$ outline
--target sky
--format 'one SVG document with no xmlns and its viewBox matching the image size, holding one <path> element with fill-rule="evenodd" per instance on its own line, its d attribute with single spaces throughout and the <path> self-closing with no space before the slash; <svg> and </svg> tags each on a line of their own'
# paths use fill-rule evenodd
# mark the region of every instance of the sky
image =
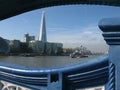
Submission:
<svg viewBox="0 0 120 90">
<path fill-rule="evenodd" d="M 35 35 L 37 40 L 40 27 L 40 24 L 42 11 L 45 11 L 46 26 L 47 36 L 47 41 L 50 42 L 56 42 L 63 43 L 63 47 L 70 47 L 68 48 L 74 47 L 78 47 L 82 45 L 86 47 L 90 50 L 94 52 L 106 52 L 108 49 L 108 47 L 102 36 L 102 31 L 98 28 L 98 24 L 100 20 L 104 18 L 115 17 L 120 17 L 120 8 L 118 7 L 108 6 L 90 5 L 68 5 L 64 6 L 57 6 L 39 9 L 35 10 L 22 14 L 0 21 L 0 36 L 6 39 L 13 40 L 13 39 L 17 39 L 23 41 L 23 37 L 25 33 L 29 33 L 31 35 Z"/>
</svg>

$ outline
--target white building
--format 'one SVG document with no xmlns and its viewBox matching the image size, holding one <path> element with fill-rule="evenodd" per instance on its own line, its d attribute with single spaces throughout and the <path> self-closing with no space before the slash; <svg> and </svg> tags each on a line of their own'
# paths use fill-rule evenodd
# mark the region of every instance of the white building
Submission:
<svg viewBox="0 0 120 90">
<path fill-rule="evenodd" d="M 28 32 L 27 34 L 24 35 L 24 37 L 23 42 L 28 43 L 31 41 L 35 40 L 35 36 L 29 36 Z"/>
<path fill-rule="evenodd" d="M 39 33 L 38 40 L 43 42 L 47 42 L 46 27 L 45 16 L 45 12 L 42 12 L 42 16 L 41 20 L 40 29 Z"/>
</svg>

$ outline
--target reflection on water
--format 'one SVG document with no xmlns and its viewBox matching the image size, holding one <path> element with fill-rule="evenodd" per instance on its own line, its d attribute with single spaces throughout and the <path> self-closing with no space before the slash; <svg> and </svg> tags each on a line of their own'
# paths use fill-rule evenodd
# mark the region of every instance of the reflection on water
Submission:
<svg viewBox="0 0 120 90">
<path fill-rule="evenodd" d="M 81 60 L 85 60 L 91 58 L 93 58 L 96 56 L 89 56 L 89 58 L 88 57 L 86 58 L 72 58 L 69 56 L 43 56 L 29 57 L 14 56 L 4 56 L 6 57 L 2 56 L 0 58 L 0 62 L 4 62 L 7 63 L 20 65 L 28 67 L 37 67 L 35 68 L 42 67 L 51 67 L 62 66 L 70 64 L 79 62 Z"/>
</svg>

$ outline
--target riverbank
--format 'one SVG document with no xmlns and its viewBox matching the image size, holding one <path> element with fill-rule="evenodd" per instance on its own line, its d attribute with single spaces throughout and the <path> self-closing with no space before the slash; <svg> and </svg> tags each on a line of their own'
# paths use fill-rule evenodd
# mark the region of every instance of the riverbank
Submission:
<svg viewBox="0 0 120 90">
<path fill-rule="evenodd" d="M 48 55 L 50 54 L 45 54 L 33 53 L 1 53 L 0 56 L 23 56 L 27 57 L 31 56 L 29 57 L 40 56 L 70 56 L 67 54 L 54 54 Z"/>
</svg>

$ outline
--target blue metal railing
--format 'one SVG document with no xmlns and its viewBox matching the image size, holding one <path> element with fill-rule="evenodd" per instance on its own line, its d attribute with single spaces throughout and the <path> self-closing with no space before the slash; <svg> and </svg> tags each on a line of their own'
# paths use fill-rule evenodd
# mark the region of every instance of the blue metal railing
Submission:
<svg viewBox="0 0 120 90">
<path fill-rule="evenodd" d="M 66 66 L 66 67 L 47 68 L 40 68 L 36 69 L 32 68 L 28 68 L 16 66 L 6 64 L 2 63 L 0 63 L 0 79 L 6 81 L 23 86 L 37 90 L 43 90 L 41 89 L 40 89 L 41 87 L 45 89 L 50 88 L 47 90 L 52 90 L 53 86 L 51 87 L 49 86 L 53 84 L 54 81 L 54 87 L 61 86 L 62 89 L 67 90 L 64 88 L 71 88 L 70 85 L 73 85 L 75 89 L 76 88 L 81 88 L 94 86 L 99 85 L 103 85 L 108 81 L 109 69 L 108 55 L 104 56 L 102 56 L 95 59 L 82 61 L 76 64 Z M 59 83 L 61 79 L 62 83 Z M 63 83 L 64 85 L 64 86 L 62 85 Z"/>
</svg>

